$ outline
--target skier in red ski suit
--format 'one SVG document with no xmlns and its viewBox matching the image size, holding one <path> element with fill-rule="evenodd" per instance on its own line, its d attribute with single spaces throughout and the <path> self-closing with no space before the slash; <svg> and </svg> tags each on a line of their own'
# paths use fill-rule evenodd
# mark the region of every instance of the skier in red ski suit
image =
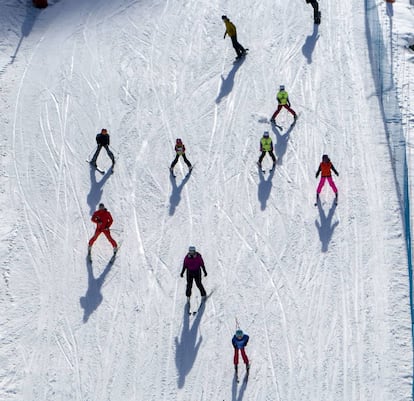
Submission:
<svg viewBox="0 0 414 401">
<path fill-rule="evenodd" d="M 103 203 L 100 203 L 98 210 L 94 212 L 92 216 L 91 221 L 97 224 L 97 226 L 93 237 L 89 241 L 88 251 L 90 252 L 91 248 L 93 244 L 101 233 L 103 233 L 109 241 L 113 247 L 115 253 L 117 250 L 117 243 L 111 236 L 110 231 L 110 227 L 113 223 L 113 219 L 109 211 L 105 207 Z"/>
</svg>

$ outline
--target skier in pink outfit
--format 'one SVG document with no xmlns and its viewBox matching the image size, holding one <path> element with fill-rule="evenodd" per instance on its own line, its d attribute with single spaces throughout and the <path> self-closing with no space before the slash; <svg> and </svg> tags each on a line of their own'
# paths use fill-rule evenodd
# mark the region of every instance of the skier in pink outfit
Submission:
<svg viewBox="0 0 414 401">
<path fill-rule="evenodd" d="M 321 172 L 321 178 L 317 188 L 317 193 L 316 198 L 317 202 L 319 200 L 319 196 L 321 192 L 326 180 L 327 180 L 332 189 L 335 194 L 335 199 L 337 202 L 338 195 L 338 191 L 336 186 L 332 178 L 331 169 L 338 177 L 339 174 L 331 162 L 327 154 L 322 156 L 322 160 L 316 173 L 316 179 Z"/>
</svg>

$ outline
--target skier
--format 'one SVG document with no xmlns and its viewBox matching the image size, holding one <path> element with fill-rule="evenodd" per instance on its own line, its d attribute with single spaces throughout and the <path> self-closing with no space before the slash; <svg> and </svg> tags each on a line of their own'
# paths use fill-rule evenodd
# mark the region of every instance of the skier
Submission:
<svg viewBox="0 0 414 401">
<path fill-rule="evenodd" d="M 321 16 L 319 10 L 319 5 L 317 0 L 306 0 L 307 5 L 308 4 L 311 4 L 313 8 L 314 12 L 314 23 L 316 24 L 320 24 L 321 20 L 320 19 Z"/>
<path fill-rule="evenodd" d="M 239 59 L 246 54 L 246 50 L 237 40 L 237 31 L 235 25 L 230 21 L 226 15 L 222 15 L 222 19 L 225 24 L 226 28 L 223 39 L 225 38 L 227 34 L 228 34 L 232 41 L 232 43 L 237 55 L 236 59 Z"/>
<path fill-rule="evenodd" d="M 332 179 L 331 170 L 339 177 L 339 174 L 329 159 L 328 155 L 324 154 L 322 157 L 322 160 L 316 173 L 316 179 L 321 172 L 321 178 L 318 187 L 317 186 L 316 202 L 318 202 L 321 191 L 324 185 L 326 180 L 327 180 L 332 189 L 335 194 L 335 201 L 337 204 L 338 196 L 338 191 L 336 186 Z"/>
<path fill-rule="evenodd" d="M 297 115 L 295 111 L 290 107 L 290 103 L 287 91 L 286 92 L 285 87 L 284 85 L 280 85 L 279 91 L 277 95 L 278 106 L 276 110 L 273 114 L 271 118 L 271 123 L 276 124 L 275 120 L 277 116 L 283 107 L 287 109 L 293 116 L 294 117 L 294 121 L 295 123 L 297 119 Z"/>
<path fill-rule="evenodd" d="M 183 277 L 186 270 L 187 272 L 187 284 L 186 291 L 187 301 L 190 301 L 193 279 L 200 291 L 203 300 L 205 300 L 206 292 L 202 284 L 201 279 L 202 281 L 201 270 L 206 278 L 207 274 L 202 256 L 198 251 L 197 253 L 195 246 L 190 246 L 188 253 L 185 257 L 183 263 L 183 267 L 180 276 Z"/>
<path fill-rule="evenodd" d="M 177 163 L 180 156 L 181 156 L 188 167 L 190 173 L 192 170 L 192 165 L 188 159 L 187 158 L 185 152 L 186 151 L 185 146 L 180 138 L 177 138 L 176 141 L 175 148 L 176 156 L 172 163 L 171 162 L 170 170 L 173 175 L 173 171 L 174 167 Z"/>
<path fill-rule="evenodd" d="M 243 361 L 246 366 L 246 371 L 248 374 L 250 367 L 249 360 L 245 352 L 245 348 L 249 340 L 249 336 L 242 331 L 241 329 L 237 329 L 232 339 L 232 343 L 234 348 L 234 357 L 233 362 L 234 360 L 235 373 L 237 377 L 238 373 L 239 353 L 240 350 Z"/>
<path fill-rule="evenodd" d="M 113 247 L 114 255 L 118 249 L 117 242 L 111 237 L 110 230 L 110 226 L 112 225 L 113 221 L 112 215 L 110 213 L 105 207 L 103 203 L 100 203 L 98 210 L 94 212 L 92 216 L 91 221 L 97 224 L 97 226 L 93 237 L 89 240 L 88 249 L 88 254 L 90 255 L 93 244 L 102 232 L 105 235 Z"/>
<path fill-rule="evenodd" d="M 273 161 L 273 165 L 271 170 L 273 170 L 275 166 L 276 162 L 276 158 L 273 152 L 273 144 L 272 140 L 269 136 L 269 131 L 264 131 L 263 136 L 260 141 L 260 148 L 261 154 L 259 158 L 258 163 L 259 167 L 262 168 L 262 162 L 266 154 L 267 152 Z"/>
<path fill-rule="evenodd" d="M 109 148 L 110 140 L 110 136 L 107 131 L 107 129 L 103 128 L 100 133 L 96 135 L 97 148 L 94 155 L 91 160 L 90 163 L 92 166 L 96 168 L 97 166 L 96 161 L 103 146 L 112 162 L 112 169 L 114 168 L 115 160 L 115 158 L 112 152 Z"/>
</svg>

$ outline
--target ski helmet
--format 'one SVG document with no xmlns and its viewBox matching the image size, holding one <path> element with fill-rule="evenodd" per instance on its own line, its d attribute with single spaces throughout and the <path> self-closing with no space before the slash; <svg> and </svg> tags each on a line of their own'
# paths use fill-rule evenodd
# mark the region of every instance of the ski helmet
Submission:
<svg viewBox="0 0 414 401">
<path fill-rule="evenodd" d="M 264 131 L 263 136 L 264 137 L 269 137 L 269 132 L 268 131 Z"/>
<path fill-rule="evenodd" d="M 243 337 L 243 333 L 244 334 L 242 330 L 241 329 L 237 329 L 235 333 L 235 336 L 239 338 Z"/>
<path fill-rule="evenodd" d="M 182 144 L 182 142 L 181 138 L 177 138 L 176 141 L 177 144 Z"/>
<path fill-rule="evenodd" d="M 196 251 L 196 247 L 194 246 L 190 246 L 189 249 L 189 253 L 194 254 Z"/>
<path fill-rule="evenodd" d="M 222 15 L 222 20 L 227 20 L 228 19 L 226 15 Z"/>
<path fill-rule="evenodd" d="M 101 131 L 102 134 L 107 134 L 107 129 L 103 128 Z"/>
<path fill-rule="evenodd" d="M 105 207 L 103 203 L 100 203 L 99 205 L 99 209 L 104 209 Z"/>
<path fill-rule="evenodd" d="M 322 157 L 322 161 L 325 162 L 329 162 L 330 160 L 327 154 L 324 154 Z"/>
<path fill-rule="evenodd" d="M 285 90 L 285 85 L 280 85 L 280 90 Z"/>
</svg>

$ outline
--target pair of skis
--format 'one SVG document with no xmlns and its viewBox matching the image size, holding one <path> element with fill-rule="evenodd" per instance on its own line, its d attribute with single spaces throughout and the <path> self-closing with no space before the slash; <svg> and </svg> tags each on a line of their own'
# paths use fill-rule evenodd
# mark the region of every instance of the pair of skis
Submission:
<svg viewBox="0 0 414 401">
<path fill-rule="evenodd" d="M 262 173 L 265 173 L 266 171 L 266 169 L 258 162 L 257 161 L 257 165 L 259 169 L 260 169 Z M 269 170 L 269 173 L 272 173 L 274 171 L 276 164 L 275 162 Z"/>
<path fill-rule="evenodd" d="M 109 259 L 109 264 L 113 264 L 114 263 L 116 259 L 117 251 L 114 251 L 114 252 L 110 260 Z M 92 257 L 91 252 L 92 251 L 88 250 L 88 262 L 91 263 L 92 263 Z"/>
<path fill-rule="evenodd" d="M 320 198 L 317 194 L 316 202 L 314 204 L 315 207 L 319 205 L 318 204 L 320 203 Z M 336 207 L 338 204 L 338 194 L 336 194 L 335 196 L 334 203 Z"/>
<path fill-rule="evenodd" d="M 87 160 L 85 161 L 91 166 L 89 167 L 93 168 L 101 174 L 103 175 L 107 172 L 106 171 L 91 163 L 91 161 Z M 111 174 L 115 173 L 114 172 L 114 163 L 111 167 Z"/>
<path fill-rule="evenodd" d="M 197 307 L 193 309 L 192 310 L 190 297 L 187 297 L 187 302 L 188 314 L 193 316 L 197 314 L 201 309 L 204 305 L 206 301 L 207 297 L 206 296 L 202 296 L 201 301 Z"/>
<path fill-rule="evenodd" d="M 195 164 L 190 167 L 189 168 L 189 169 L 186 175 L 184 176 L 187 177 L 191 174 Z M 174 178 L 176 178 L 176 174 L 174 173 L 174 169 L 170 167 L 169 169 L 170 171 L 171 176 Z"/>
<path fill-rule="evenodd" d="M 247 382 L 249 377 L 250 365 L 249 363 L 247 366 L 246 364 L 246 370 L 244 378 L 244 382 Z M 235 379 L 238 384 L 240 382 L 240 378 L 238 372 L 238 367 L 236 364 L 235 369 Z"/>
</svg>

